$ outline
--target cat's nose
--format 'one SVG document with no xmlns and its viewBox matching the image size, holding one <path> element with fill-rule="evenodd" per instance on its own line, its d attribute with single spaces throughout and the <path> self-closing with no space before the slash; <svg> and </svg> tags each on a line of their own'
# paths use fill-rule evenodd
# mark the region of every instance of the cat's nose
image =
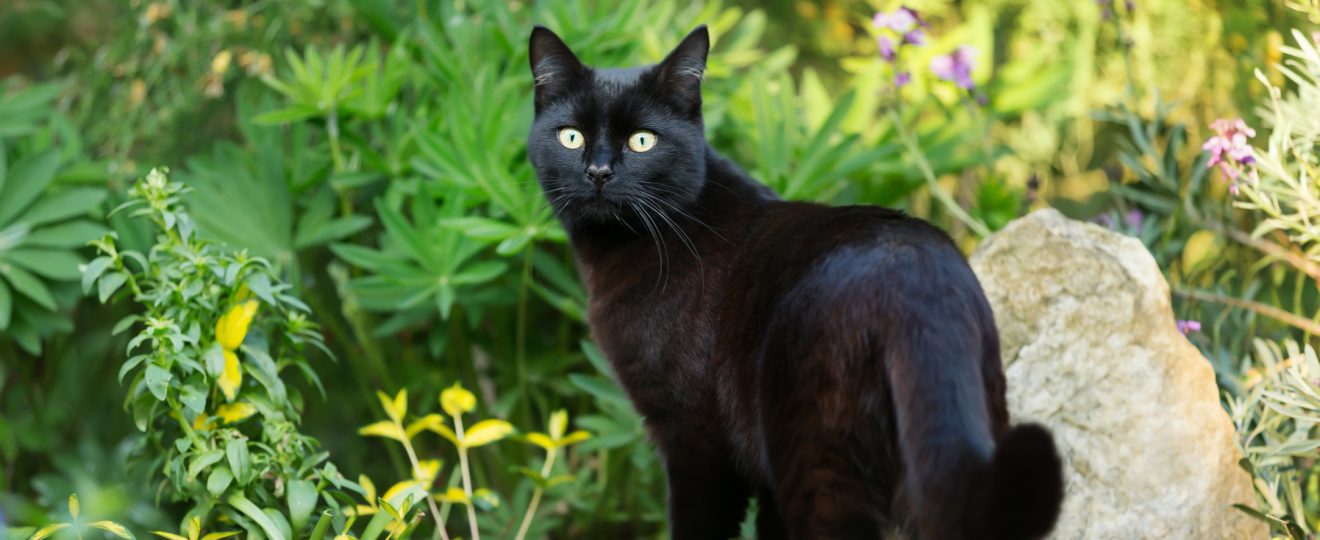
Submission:
<svg viewBox="0 0 1320 540">
<path fill-rule="evenodd" d="M 598 188 L 608 181 L 613 173 L 612 168 L 607 164 L 589 164 L 586 170 L 587 175 Z"/>
</svg>

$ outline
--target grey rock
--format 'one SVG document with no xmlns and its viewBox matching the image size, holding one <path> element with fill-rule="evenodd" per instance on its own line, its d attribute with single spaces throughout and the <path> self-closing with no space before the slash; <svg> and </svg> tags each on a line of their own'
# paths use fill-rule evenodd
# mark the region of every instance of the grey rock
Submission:
<svg viewBox="0 0 1320 540">
<path fill-rule="evenodd" d="M 1010 411 L 1014 422 L 1039 422 L 1051 428 L 1065 463 L 1066 501 L 1052 539 L 1225 539 L 1268 538 L 1268 528 L 1230 505 L 1255 502 L 1250 476 L 1236 464 L 1240 456 L 1230 418 L 1221 406 L 1212 366 L 1175 327 L 1167 284 L 1155 262 L 1139 241 L 1093 225 L 1070 220 L 1050 208 L 1019 219 L 985 240 L 970 260 L 992 305 L 1001 337 Z"/>
</svg>

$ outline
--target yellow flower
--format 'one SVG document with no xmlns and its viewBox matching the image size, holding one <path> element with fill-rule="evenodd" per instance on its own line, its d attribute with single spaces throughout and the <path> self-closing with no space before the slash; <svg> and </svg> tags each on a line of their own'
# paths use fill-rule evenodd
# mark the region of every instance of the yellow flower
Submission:
<svg viewBox="0 0 1320 540">
<path fill-rule="evenodd" d="M 216 54 L 213 58 L 211 64 L 211 72 L 217 75 L 222 75 L 226 73 L 231 62 L 233 54 L 230 50 L 225 49 Z"/>
<path fill-rule="evenodd" d="M 242 372 L 238 358 L 235 353 L 230 350 L 223 350 L 224 366 L 218 381 L 218 385 L 228 401 L 232 401 L 236 395 L 242 383 Z"/>
<path fill-rule="evenodd" d="M 568 420 L 568 415 L 565 410 L 561 409 L 551 414 L 548 434 L 536 432 L 528 434 L 524 438 L 527 442 L 541 447 L 547 451 L 571 445 L 589 439 L 590 435 L 585 431 L 579 430 L 566 435 Z"/>
<path fill-rule="evenodd" d="M 226 351 L 236 350 L 243 342 L 251 322 L 254 317 L 259 303 L 255 300 L 248 300 L 234 306 L 216 322 L 216 339 Z"/>
<path fill-rule="evenodd" d="M 470 392 L 462 388 L 459 383 L 455 383 L 452 387 L 445 389 L 440 396 L 440 402 L 444 410 L 452 417 L 457 417 L 466 412 L 470 412 L 475 409 L 476 400 L 475 396 Z"/>
<path fill-rule="evenodd" d="M 226 424 L 235 423 L 247 418 L 256 413 L 256 408 L 251 404 L 244 402 L 220 405 L 216 410 L 216 416 L 220 417 Z"/>
</svg>

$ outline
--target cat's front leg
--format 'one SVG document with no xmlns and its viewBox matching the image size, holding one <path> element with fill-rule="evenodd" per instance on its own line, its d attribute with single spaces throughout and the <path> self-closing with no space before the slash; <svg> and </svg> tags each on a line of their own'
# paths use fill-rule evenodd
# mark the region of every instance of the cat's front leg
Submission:
<svg viewBox="0 0 1320 540">
<path fill-rule="evenodd" d="M 739 527 L 744 517 L 750 492 L 746 484 L 733 467 L 728 454 L 698 444 L 666 445 L 665 458 L 669 490 L 669 508 L 671 535 L 675 540 L 708 539 L 725 540 L 739 536 Z"/>
</svg>

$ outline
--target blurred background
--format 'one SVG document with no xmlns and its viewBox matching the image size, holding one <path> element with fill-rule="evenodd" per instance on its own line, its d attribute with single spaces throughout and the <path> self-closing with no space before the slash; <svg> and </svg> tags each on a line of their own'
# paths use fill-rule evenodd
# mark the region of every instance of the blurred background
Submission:
<svg viewBox="0 0 1320 540">
<path fill-rule="evenodd" d="M 555 29 L 588 65 L 617 66 L 656 62 L 696 24 L 710 24 L 714 42 L 704 89 L 706 130 L 713 145 L 787 198 L 894 206 L 943 226 L 970 253 L 983 236 L 1034 209 L 1048 206 L 1140 239 L 1154 254 L 1175 292 L 1174 307 L 1190 339 L 1212 363 L 1258 479 L 1257 513 L 1283 535 L 1312 538 L 1320 512 L 1320 469 L 1315 469 L 1320 398 L 1306 398 L 1282 415 L 1251 398 L 1278 383 L 1269 368 L 1306 354 L 1320 320 L 1314 243 L 1284 227 L 1261 228 L 1261 210 L 1235 206 L 1234 184 L 1209 167 L 1203 147 L 1217 118 L 1241 118 L 1259 131 L 1258 147 L 1270 137 L 1270 87 L 1305 96 L 1308 42 L 1320 39 L 1320 4 L 1312 0 L 949 0 L 793 2 L 379 0 L 190 1 L 178 0 L 6 0 L 0 4 L 0 200 L 0 279 L 0 526 L 38 526 L 68 517 L 64 498 L 77 491 L 85 514 L 119 521 L 135 531 L 176 530 L 203 498 L 165 483 L 174 433 L 139 429 L 120 372 L 131 333 L 111 334 L 118 320 L 139 310 L 125 290 L 105 303 L 85 294 L 79 266 L 97 255 L 86 243 L 112 230 L 123 248 L 147 253 L 157 240 L 149 223 L 111 210 L 129 198 L 129 188 L 155 166 L 189 188 L 180 201 L 204 239 L 266 259 L 319 326 L 329 352 L 306 355 L 324 388 L 291 379 L 298 430 L 314 438 L 348 479 L 365 475 L 383 487 L 411 475 L 404 450 L 357 431 L 382 417 L 375 392 L 406 389 L 424 411 L 436 410 L 439 391 L 457 381 L 477 394 L 477 411 L 531 432 L 561 408 L 592 437 L 560 454 L 564 478 L 550 486 L 529 537 L 663 537 L 665 479 L 637 418 L 588 339 L 584 298 L 565 238 L 542 199 L 523 147 L 533 108 L 525 42 L 533 23 Z M 479 510 L 483 535 L 512 538 L 537 483 L 515 469 L 543 463 L 537 447 L 507 440 L 472 450 L 473 473 L 503 501 Z M 47 181 L 24 188 L 16 171 L 39 155 L 57 155 Z M 436 437 L 417 442 L 419 453 L 445 459 L 440 477 L 450 479 L 457 457 Z M 1314 171 L 1314 138 L 1292 165 Z M 902 26 L 888 17 L 908 7 L 919 21 Z M 455 512 L 449 528 L 466 534 L 465 520 Z"/>
</svg>

